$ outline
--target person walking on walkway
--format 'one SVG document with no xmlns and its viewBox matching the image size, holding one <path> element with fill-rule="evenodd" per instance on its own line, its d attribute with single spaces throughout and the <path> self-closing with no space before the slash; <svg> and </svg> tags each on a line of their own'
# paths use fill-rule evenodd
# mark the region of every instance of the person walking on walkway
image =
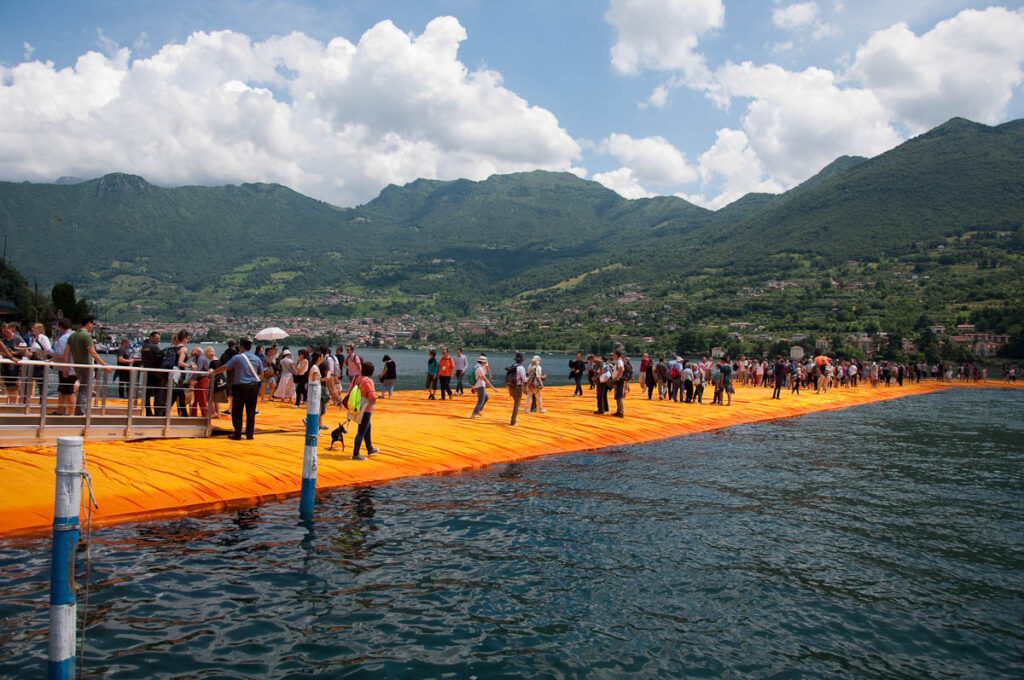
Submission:
<svg viewBox="0 0 1024 680">
<path fill-rule="evenodd" d="M 509 376 L 509 370 L 506 371 L 506 383 L 509 393 L 513 400 L 513 407 L 510 424 L 512 426 L 517 426 L 517 419 L 523 394 L 523 387 L 527 381 L 526 369 L 522 366 L 524 356 L 520 353 L 516 353 L 514 369 Z"/>
<path fill-rule="evenodd" d="M 450 400 L 453 396 L 451 386 L 451 380 L 454 375 L 455 369 L 455 363 L 453 359 L 449 354 L 447 349 L 443 349 L 441 359 L 439 360 L 438 373 L 440 381 L 440 392 L 441 400 L 445 400 L 446 394 Z"/>
<path fill-rule="evenodd" d="M 360 391 L 361 403 L 357 418 L 358 427 L 354 442 L 353 460 L 367 460 L 367 458 L 360 455 L 360 446 L 364 445 L 367 456 L 374 455 L 380 451 L 372 446 L 372 436 L 371 421 L 377 396 L 374 386 L 373 377 L 375 365 L 368 361 L 361 364 L 361 374 L 350 386 L 350 394 L 354 388 Z"/>
<path fill-rule="evenodd" d="M 457 381 L 455 391 L 458 396 L 463 396 L 464 392 L 464 387 L 463 382 L 465 374 L 468 369 L 468 357 L 463 354 L 462 348 L 457 348 L 457 354 L 454 358 L 454 362 L 455 376 Z"/>
<path fill-rule="evenodd" d="M 611 368 L 605 364 L 603 357 L 595 359 L 594 363 L 596 376 L 596 393 L 597 409 L 594 414 L 601 415 L 609 411 L 608 397 L 611 381 Z"/>
<path fill-rule="evenodd" d="M 234 432 L 227 438 L 240 441 L 242 434 L 243 407 L 245 411 L 245 439 L 253 440 L 254 435 L 255 417 L 259 394 L 260 377 L 264 369 L 263 361 L 251 352 L 252 344 L 248 338 L 240 338 L 238 344 L 242 351 L 236 354 L 226 363 L 215 369 L 211 369 L 210 375 L 213 376 L 230 371 L 231 379 L 231 413 Z"/>
<path fill-rule="evenodd" d="M 488 361 L 486 356 L 482 354 L 478 358 L 474 373 L 475 378 L 474 389 L 477 393 L 478 399 L 471 416 L 471 420 L 477 418 L 482 411 L 489 398 L 486 391 L 488 387 L 495 389 L 488 378 Z"/>
<path fill-rule="evenodd" d="M 435 393 L 437 388 L 439 371 L 439 363 L 437 359 L 435 350 L 429 350 L 425 387 L 428 391 L 428 400 L 436 400 Z"/>
<path fill-rule="evenodd" d="M 582 353 L 577 353 L 575 359 L 569 362 L 570 371 L 569 376 L 575 383 L 575 389 L 572 397 L 583 396 L 583 391 L 581 385 L 581 381 L 585 374 L 587 365 L 582 357 Z"/>
</svg>

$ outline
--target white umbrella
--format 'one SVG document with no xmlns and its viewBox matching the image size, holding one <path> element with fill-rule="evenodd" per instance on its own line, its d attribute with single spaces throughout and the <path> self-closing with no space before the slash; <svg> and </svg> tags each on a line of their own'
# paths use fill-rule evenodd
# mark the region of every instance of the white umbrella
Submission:
<svg viewBox="0 0 1024 680">
<path fill-rule="evenodd" d="M 269 327 L 263 329 L 256 334 L 255 339 L 261 341 L 274 341 L 288 337 L 288 333 L 278 327 Z"/>
</svg>

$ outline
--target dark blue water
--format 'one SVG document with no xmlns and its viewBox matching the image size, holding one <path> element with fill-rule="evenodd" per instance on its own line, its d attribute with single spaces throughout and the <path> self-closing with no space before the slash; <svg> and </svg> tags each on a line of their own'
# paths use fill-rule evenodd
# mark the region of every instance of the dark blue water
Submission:
<svg viewBox="0 0 1024 680">
<path fill-rule="evenodd" d="M 960 390 L 641 446 L 553 457 L 453 476 L 417 478 L 376 487 L 339 490 L 322 499 L 312 531 L 296 522 L 297 502 L 173 522 L 124 525 L 95 531 L 84 676 L 109 678 L 174 677 L 572 678 L 679 677 L 1020 678 L 1024 648 L 1024 392 Z M 2 543 L 0 554 L 0 676 L 34 678 L 45 673 L 47 617 L 47 540 Z"/>
</svg>

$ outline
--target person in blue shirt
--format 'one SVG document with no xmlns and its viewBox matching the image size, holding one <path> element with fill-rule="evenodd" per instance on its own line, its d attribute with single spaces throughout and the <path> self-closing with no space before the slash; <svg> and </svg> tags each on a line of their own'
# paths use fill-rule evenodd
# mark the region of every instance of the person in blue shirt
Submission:
<svg viewBox="0 0 1024 680">
<path fill-rule="evenodd" d="M 230 371 L 231 381 L 231 411 L 234 433 L 227 438 L 240 441 L 242 432 L 242 409 L 246 410 L 245 429 L 246 439 L 253 440 L 255 419 L 262 374 L 265 369 L 262 359 L 252 352 L 252 341 L 242 337 L 238 342 L 241 352 L 232 356 L 224 365 L 210 371 L 211 376 Z"/>
</svg>

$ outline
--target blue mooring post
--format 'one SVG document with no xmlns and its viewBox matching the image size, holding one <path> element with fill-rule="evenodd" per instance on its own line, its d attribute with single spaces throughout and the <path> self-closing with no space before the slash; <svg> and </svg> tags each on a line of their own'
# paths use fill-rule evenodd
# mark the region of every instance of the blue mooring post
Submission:
<svg viewBox="0 0 1024 680">
<path fill-rule="evenodd" d="M 307 405 L 306 426 L 299 514 L 302 520 L 312 520 L 316 487 L 317 465 L 317 451 L 319 431 L 319 418 L 321 406 L 321 382 L 310 382 L 307 386 Z"/>
<path fill-rule="evenodd" d="M 75 674 L 75 654 L 77 627 L 77 605 L 74 584 L 74 558 L 79 538 L 79 518 L 83 464 L 83 437 L 60 437 L 58 439 L 51 571 L 48 675 L 50 679 L 70 680 Z"/>
</svg>

